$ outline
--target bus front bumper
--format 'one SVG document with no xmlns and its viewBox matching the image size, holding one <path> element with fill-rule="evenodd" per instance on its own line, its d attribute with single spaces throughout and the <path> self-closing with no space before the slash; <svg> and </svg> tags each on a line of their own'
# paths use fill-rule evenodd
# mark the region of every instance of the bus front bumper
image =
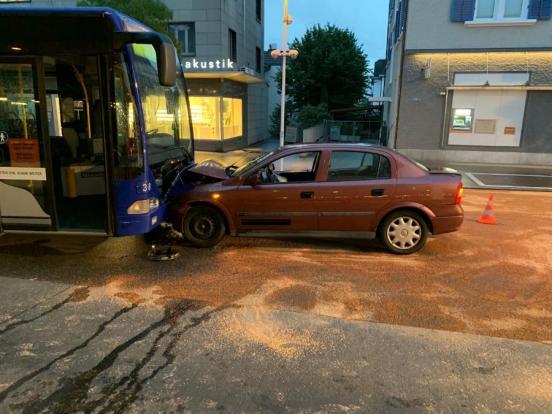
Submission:
<svg viewBox="0 0 552 414">
<path fill-rule="evenodd" d="M 165 207 L 163 206 L 147 214 L 139 215 L 126 215 L 117 217 L 117 227 L 116 236 L 127 236 L 145 234 L 149 233 L 163 222 L 165 218 Z"/>
</svg>

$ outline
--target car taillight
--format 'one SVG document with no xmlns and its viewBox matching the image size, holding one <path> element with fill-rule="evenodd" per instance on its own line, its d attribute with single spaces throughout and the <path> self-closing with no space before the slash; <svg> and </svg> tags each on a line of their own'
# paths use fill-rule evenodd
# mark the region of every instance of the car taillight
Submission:
<svg viewBox="0 0 552 414">
<path fill-rule="evenodd" d="M 463 182 L 460 182 L 457 188 L 455 200 L 455 204 L 457 205 L 461 204 L 464 191 L 464 187 Z"/>
</svg>

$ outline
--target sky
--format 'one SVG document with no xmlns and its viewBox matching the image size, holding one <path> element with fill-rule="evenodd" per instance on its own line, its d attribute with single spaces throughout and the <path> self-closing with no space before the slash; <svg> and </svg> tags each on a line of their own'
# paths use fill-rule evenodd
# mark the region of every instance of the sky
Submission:
<svg viewBox="0 0 552 414">
<path fill-rule="evenodd" d="M 323 25 L 330 23 L 342 28 L 347 28 L 354 32 L 359 42 L 363 47 L 372 67 L 375 61 L 385 57 L 388 6 L 390 0 L 289 0 L 289 14 L 294 20 L 293 24 L 288 27 L 289 42 L 296 38 L 301 38 L 307 28 L 319 23 Z M 275 42 L 280 49 L 282 45 L 283 9 L 283 0 L 265 0 L 265 48 Z"/>
</svg>

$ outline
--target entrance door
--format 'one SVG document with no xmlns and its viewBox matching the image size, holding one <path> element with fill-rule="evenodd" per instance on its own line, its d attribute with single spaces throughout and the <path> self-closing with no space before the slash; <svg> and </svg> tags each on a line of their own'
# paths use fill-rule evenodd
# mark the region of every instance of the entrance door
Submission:
<svg viewBox="0 0 552 414">
<path fill-rule="evenodd" d="M 58 230 L 106 233 L 108 213 L 106 189 L 106 176 L 105 139 L 102 116 L 101 74 L 98 56 L 46 57 L 44 59 L 45 98 L 47 107 L 48 127 L 52 159 L 52 171 L 54 194 L 57 216 Z"/>
<path fill-rule="evenodd" d="M 0 59 L 0 227 L 4 230 L 22 230 L 88 232 L 105 234 L 107 230 L 108 208 L 106 189 L 106 161 L 104 151 L 105 137 L 103 129 L 100 71 L 97 57 L 79 56 L 70 58 L 44 57 L 33 59 Z"/>
<path fill-rule="evenodd" d="M 44 136 L 40 118 L 42 109 L 38 89 L 36 65 L 33 60 L 0 60 L 0 221 L 0 227 L 4 230 L 51 230 L 53 222 L 53 218 L 46 170 Z"/>
</svg>

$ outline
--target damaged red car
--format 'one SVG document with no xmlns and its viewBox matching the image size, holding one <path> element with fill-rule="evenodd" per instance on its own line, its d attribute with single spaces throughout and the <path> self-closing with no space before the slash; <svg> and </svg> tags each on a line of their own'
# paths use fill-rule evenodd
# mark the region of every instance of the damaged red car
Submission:
<svg viewBox="0 0 552 414">
<path fill-rule="evenodd" d="M 218 244 L 225 235 L 269 237 L 305 237 L 371 239 L 378 238 L 390 252 L 398 254 L 411 254 L 423 248 L 430 234 L 437 235 L 458 230 L 463 222 L 463 210 L 461 206 L 463 187 L 460 174 L 447 171 L 431 171 L 396 152 L 387 148 L 358 144 L 314 144 L 288 146 L 261 156 L 239 167 L 225 167 L 209 161 L 189 169 L 185 180 L 193 186 L 190 191 L 174 200 L 169 216 L 174 228 L 183 234 L 196 247 L 210 247 Z"/>
</svg>

